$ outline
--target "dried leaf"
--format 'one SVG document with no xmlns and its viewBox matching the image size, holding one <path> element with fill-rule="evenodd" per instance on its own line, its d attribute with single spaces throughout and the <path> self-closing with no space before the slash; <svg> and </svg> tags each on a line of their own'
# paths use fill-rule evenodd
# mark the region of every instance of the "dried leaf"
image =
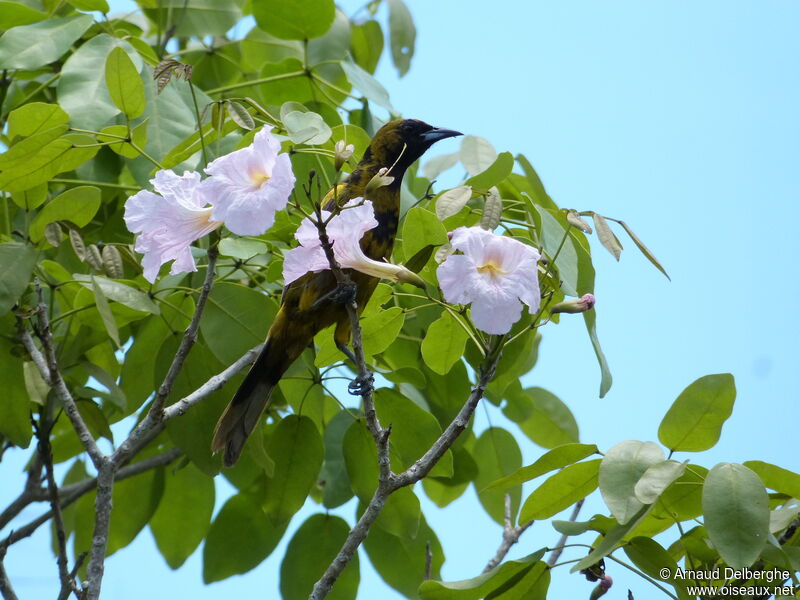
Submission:
<svg viewBox="0 0 800 600">
<path fill-rule="evenodd" d="M 436 252 L 434 256 L 434 260 L 439 264 L 443 262 L 451 255 L 455 252 L 455 248 L 448 242 L 439 247 Z"/>
<path fill-rule="evenodd" d="M 657 259 L 625 222 L 620 220 L 621 221 L 615 221 L 622 226 L 642 253 L 647 257 L 649 261 L 671 281 L 671 279 L 663 267 Z"/>
<path fill-rule="evenodd" d="M 570 225 L 588 234 L 592 234 L 592 229 L 590 225 L 580 217 L 580 215 L 574 210 L 569 210 L 566 215 L 566 219 Z"/>
<path fill-rule="evenodd" d="M 493 186 L 488 191 L 485 200 L 483 212 L 480 223 L 481 227 L 492 232 L 499 224 L 501 219 L 503 204 L 500 194 L 497 188 Z"/>
<path fill-rule="evenodd" d="M 622 251 L 622 247 L 619 241 L 611 230 L 605 218 L 597 213 L 593 213 L 593 219 L 595 226 L 597 236 L 603 246 L 614 256 L 616 260 L 619 260 Z"/>
<path fill-rule="evenodd" d="M 231 120 L 244 129 L 250 130 L 254 129 L 255 125 L 253 118 L 244 106 L 238 102 L 230 101 L 227 106 L 229 117 L 230 115 Z"/>
<path fill-rule="evenodd" d="M 120 279 L 124 277 L 124 272 L 123 268 L 122 257 L 119 251 L 115 246 L 109 245 L 105 245 L 102 250 L 102 258 L 105 272 L 111 279 Z"/>
<path fill-rule="evenodd" d="M 78 230 L 70 228 L 69 231 L 69 236 L 72 247 L 76 255 L 82 263 L 84 262 L 86 257 L 86 248 L 81 236 Z"/>
<path fill-rule="evenodd" d="M 170 80 L 174 71 L 180 63 L 178 61 L 171 59 L 163 60 L 155 67 L 153 76 L 156 82 L 158 94 L 166 87 L 166 86 Z"/>
<path fill-rule="evenodd" d="M 458 213 L 466 204 L 470 200 L 472 193 L 472 188 L 469 186 L 460 186 L 445 192 L 437 199 L 435 209 L 436 214 L 439 219 L 443 220 Z"/>
<path fill-rule="evenodd" d="M 102 256 L 98 247 L 94 244 L 91 244 L 85 248 L 85 262 L 97 271 L 103 271 L 104 266 Z"/>
<path fill-rule="evenodd" d="M 62 240 L 63 234 L 61 227 L 57 222 L 53 222 L 48 224 L 45 228 L 44 232 L 44 236 L 48 243 L 55 247 L 59 246 Z"/>
</svg>

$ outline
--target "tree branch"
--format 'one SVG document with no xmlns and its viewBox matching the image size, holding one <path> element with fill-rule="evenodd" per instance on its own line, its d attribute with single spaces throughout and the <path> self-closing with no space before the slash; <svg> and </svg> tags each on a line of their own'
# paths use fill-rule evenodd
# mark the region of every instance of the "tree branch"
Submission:
<svg viewBox="0 0 800 600">
<path fill-rule="evenodd" d="M 555 565 L 563 552 L 568 536 L 563 533 L 558 542 L 554 548 L 547 562 L 550 567 Z M 569 518 L 569 522 L 575 522 L 577 519 L 581 509 L 584 503 L 585 499 L 580 499 L 574 506 L 573 510 Z"/>
<path fill-rule="evenodd" d="M 4 600 L 18 600 L 18 598 L 14 591 L 10 581 L 5 570 L 4 564 L 4 560 L 8 545 L 7 541 L 0 542 L 0 594 Z"/>
<path fill-rule="evenodd" d="M 40 484 L 42 469 L 43 465 L 37 452 L 33 457 L 28 471 L 26 483 L 21 494 L 4 509 L 0 516 L 0 530 L 4 527 L 26 507 L 33 502 L 41 499 L 45 495 L 45 491 Z"/>
<path fill-rule="evenodd" d="M 494 557 L 489 560 L 483 571 L 485 573 L 493 569 L 499 565 L 506 556 L 513 545 L 517 543 L 522 534 L 533 524 L 533 520 L 521 526 L 514 526 L 511 517 L 511 496 L 507 492 L 504 497 L 505 503 L 504 526 L 502 540 Z"/>
</svg>

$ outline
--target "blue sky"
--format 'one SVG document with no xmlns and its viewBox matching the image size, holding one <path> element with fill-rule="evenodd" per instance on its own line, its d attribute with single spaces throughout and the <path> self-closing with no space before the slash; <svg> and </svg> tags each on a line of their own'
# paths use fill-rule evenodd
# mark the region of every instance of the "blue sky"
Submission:
<svg viewBox="0 0 800 600">
<path fill-rule="evenodd" d="M 796 28 L 800 7 L 796 2 L 674 1 L 545 2 L 537 1 L 410 0 L 418 31 L 416 54 L 409 74 L 399 81 L 385 56 L 378 74 L 403 116 L 489 138 L 497 149 L 524 153 L 536 168 L 550 194 L 560 205 L 625 219 L 664 264 L 673 279 L 669 283 L 621 236 L 625 249 L 619 264 L 594 241 L 598 332 L 614 375 L 614 386 L 604 399 L 598 400 L 599 372 L 580 317 L 545 330 L 539 363 L 524 383 L 549 389 L 569 404 L 580 425 L 582 439 L 605 449 L 624 439 L 657 440 L 658 423 L 674 398 L 693 380 L 708 373 L 733 372 L 738 388 L 737 404 L 716 448 L 692 459 L 708 466 L 720 461 L 766 460 L 800 471 L 800 457 L 791 449 L 797 410 L 799 317 L 794 302 L 800 295 L 796 258 L 800 251 L 794 212 L 800 193 L 797 164 L 800 157 L 800 92 L 796 62 L 800 49 Z M 203 587 L 200 550 L 177 573 L 168 570 L 146 530 L 131 547 L 108 559 L 104 590 L 112 598 L 209 598 L 230 594 L 278 598 L 278 572 L 284 545 L 250 574 Z M 442 512 L 423 500 L 423 508 L 446 549 L 445 579 L 475 576 L 496 549 L 501 535 L 470 491 Z M 41 556 L 48 551 L 48 535 L 40 535 L 11 549 L 6 564 L 22 598 L 50 598 L 56 585 L 55 568 L 43 570 Z M 558 538 L 547 523 L 536 524 L 525 534 L 511 556 L 524 555 Z M 400 598 L 385 586 L 362 555 L 361 598 Z M 555 597 L 588 597 L 590 585 L 560 569 L 554 575 Z M 655 597 L 649 586 L 616 568 L 611 571 L 617 584 L 608 597 L 623 598 L 626 585 L 639 597 Z M 527 463 L 541 452 L 519 434 Z M 456 151 L 457 139 L 439 143 L 431 153 Z M 316 509 L 312 505 L 295 517 L 293 528 Z M 514 429 L 495 411 L 489 411 L 492 422 Z M 486 427 L 486 412 L 478 412 L 478 429 Z M 604 509 L 597 504 L 584 510 L 585 516 Z M 343 514 L 352 522 L 354 507 L 348 504 Z M 342 2 L 349 13 L 362 2 Z"/>
</svg>

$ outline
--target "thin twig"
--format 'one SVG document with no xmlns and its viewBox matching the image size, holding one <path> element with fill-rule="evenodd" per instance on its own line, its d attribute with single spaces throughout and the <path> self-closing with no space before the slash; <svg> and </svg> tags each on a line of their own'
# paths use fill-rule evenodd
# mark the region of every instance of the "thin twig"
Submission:
<svg viewBox="0 0 800 600">
<path fill-rule="evenodd" d="M 522 534 L 533 524 L 533 520 L 521 526 L 514 526 L 511 517 L 511 498 L 510 494 L 506 493 L 504 498 L 505 502 L 504 525 L 502 540 L 494 557 L 489 560 L 483 571 L 485 573 L 493 569 L 499 565 L 505 557 L 513 545 L 517 543 Z"/>
<path fill-rule="evenodd" d="M 41 499 L 45 495 L 45 491 L 41 486 L 40 482 L 43 465 L 38 454 L 35 454 L 32 460 L 28 471 L 26 483 L 20 495 L 6 507 L 0 515 L 0 530 L 4 527 L 24 509 L 31 503 Z"/>
<path fill-rule="evenodd" d="M 432 552 L 431 545 L 430 541 L 426 541 L 426 557 L 424 573 L 424 580 L 428 580 L 431 579 L 432 561 L 433 557 Z"/>
<path fill-rule="evenodd" d="M 7 574 L 3 563 L 8 545 L 7 541 L 0 542 L 0 594 L 4 600 L 18 600 L 18 597 L 15 593 Z"/>
<path fill-rule="evenodd" d="M 567 534 L 563 534 L 554 548 L 547 562 L 549 566 L 555 565 L 563 552 L 568 537 Z M 581 509 L 584 503 L 585 499 L 580 499 L 574 506 L 573 510 L 569 518 L 569 522 L 575 522 L 577 519 Z"/>
</svg>

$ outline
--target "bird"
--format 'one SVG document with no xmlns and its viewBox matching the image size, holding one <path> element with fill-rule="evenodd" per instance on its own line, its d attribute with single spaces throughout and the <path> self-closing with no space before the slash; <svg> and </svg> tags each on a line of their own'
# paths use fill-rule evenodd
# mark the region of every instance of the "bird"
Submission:
<svg viewBox="0 0 800 600">
<path fill-rule="evenodd" d="M 334 340 L 338 348 L 353 360 L 353 355 L 347 346 L 351 337 L 350 319 L 343 303 L 334 298 L 337 282 L 330 269 L 315 273 L 308 273 L 284 288 L 278 312 L 268 332 L 264 346 L 216 425 L 212 442 L 212 453 L 223 451 L 223 464 L 228 468 L 237 462 L 248 438 L 260 421 L 274 388 L 288 368 L 312 342 L 317 333 L 335 323 Z M 400 212 L 400 188 L 404 172 L 437 141 L 462 135 L 459 131 L 435 127 L 416 119 L 397 119 L 387 123 L 376 132 L 359 163 L 347 178 L 328 192 L 322 202 L 326 211 L 359 197 L 372 201 L 377 226 L 364 234 L 360 244 L 365 254 L 376 261 L 390 258 L 397 231 Z M 355 285 L 355 300 L 360 314 L 377 286 L 378 278 L 353 270 L 345 269 Z M 378 174 L 394 178 L 388 185 L 367 191 L 368 184 Z"/>
</svg>

